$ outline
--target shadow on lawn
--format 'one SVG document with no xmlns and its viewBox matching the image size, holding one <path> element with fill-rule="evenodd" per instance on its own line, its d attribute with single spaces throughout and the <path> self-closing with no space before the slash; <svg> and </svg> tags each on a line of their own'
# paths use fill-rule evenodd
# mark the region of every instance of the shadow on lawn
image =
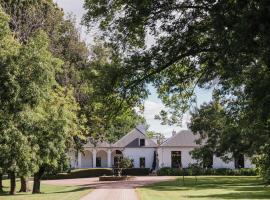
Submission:
<svg viewBox="0 0 270 200">
<path fill-rule="evenodd" d="M 46 192 L 42 192 L 39 194 L 35 194 L 35 195 L 50 194 L 56 194 L 63 193 L 61 194 L 70 193 L 82 191 L 91 189 L 88 187 L 79 187 L 81 188 L 77 188 L 70 190 L 65 190 L 55 191 L 49 192 L 51 191 Z M 33 195 L 31 192 L 27 193 L 22 193 L 18 192 L 17 191 L 16 196 L 22 196 Z M 12 195 L 9 195 L 9 192 L 5 191 L 4 192 L 0 192 L 0 196 L 10 196 Z"/>
<path fill-rule="evenodd" d="M 192 194 L 192 190 L 196 191 L 203 190 L 212 190 L 219 189 L 225 192 L 222 194 L 211 194 L 207 195 L 201 194 L 195 195 L 197 194 L 186 196 L 191 199 L 193 198 L 218 199 L 270 199 L 270 188 L 265 186 L 259 178 L 241 177 L 198 177 L 198 181 L 196 185 L 195 177 L 186 177 L 184 185 L 182 178 L 174 181 L 165 182 L 147 186 L 145 187 L 156 191 L 187 191 Z"/>
<path fill-rule="evenodd" d="M 235 192 L 224 194 L 205 195 L 198 195 L 188 196 L 188 198 L 193 199 L 191 198 L 196 198 L 196 199 L 200 198 L 204 198 L 211 199 L 211 198 L 216 199 L 240 199 L 244 200 L 249 199 L 270 199 L 270 196 L 269 191 L 255 191 L 257 192 L 252 191 L 250 192 Z"/>
</svg>

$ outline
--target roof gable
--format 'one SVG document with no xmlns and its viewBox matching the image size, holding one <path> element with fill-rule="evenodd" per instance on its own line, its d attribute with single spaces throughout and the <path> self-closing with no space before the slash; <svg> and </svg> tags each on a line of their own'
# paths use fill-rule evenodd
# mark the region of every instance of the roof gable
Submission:
<svg viewBox="0 0 270 200">
<path fill-rule="evenodd" d="M 200 146 L 194 141 L 198 139 L 198 136 L 193 134 L 191 131 L 187 130 L 183 130 L 178 133 L 170 138 L 160 145 L 162 147 L 180 147 L 178 146 L 185 147 L 195 147 Z"/>
<path fill-rule="evenodd" d="M 139 139 L 145 139 L 145 146 L 142 147 L 155 147 L 158 145 L 155 142 L 148 138 L 147 137 L 140 129 L 134 128 L 136 129 L 134 129 L 124 136 L 119 140 L 115 143 L 112 145 L 115 147 L 140 147 L 139 144 Z"/>
</svg>

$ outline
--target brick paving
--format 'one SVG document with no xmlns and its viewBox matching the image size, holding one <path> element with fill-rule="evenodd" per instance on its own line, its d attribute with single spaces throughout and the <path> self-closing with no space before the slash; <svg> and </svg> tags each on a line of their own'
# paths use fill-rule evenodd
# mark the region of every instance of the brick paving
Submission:
<svg viewBox="0 0 270 200">
<path fill-rule="evenodd" d="M 79 200 L 139 200 L 138 196 L 135 191 L 135 188 L 141 186 L 158 182 L 166 181 L 174 179 L 176 177 L 156 176 L 145 176 L 143 177 L 137 177 L 133 180 L 125 181 L 118 181 L 102 182 L 98 181 L 98 178 L 89 178 L 75 179 L 53 180 L 47 180 L 42 182 L 46 184 L 57 185 L 75 186 L 88 187 L 94 188 L 94 190 Z"/>
</svg>

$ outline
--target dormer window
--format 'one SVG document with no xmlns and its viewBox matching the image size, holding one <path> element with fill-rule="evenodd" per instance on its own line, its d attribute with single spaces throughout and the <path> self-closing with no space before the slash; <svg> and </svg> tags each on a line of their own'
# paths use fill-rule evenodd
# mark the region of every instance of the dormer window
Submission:
<svg viewBox="0 0 270 200">
<path fill-rule="evenodd" d="M 139 139 L 139 146 L 145 146 L 145 139 Z"/>
</svg>

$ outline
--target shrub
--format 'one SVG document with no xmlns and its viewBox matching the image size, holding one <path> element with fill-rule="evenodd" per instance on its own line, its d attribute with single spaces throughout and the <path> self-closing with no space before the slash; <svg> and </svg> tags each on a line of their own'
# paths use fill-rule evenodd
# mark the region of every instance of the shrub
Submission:
<svg viewBox="0 0 270 200">
<path fill-rule="evenodd" d="M 68 173 L 49 174 L 46 174 L 43 178 L 44 180 L 49 179 L 69 179 L 80 178 L 97 177 L 105 175 L 112 175 L 113 173 L 112 169 L 106 168 L 90 168 L 88 169 L 79 169 L 73 170 Z"/>
<path fill-rule="evenodd" d="M 121 158 L 123 159 L 119 159 L 121 160 L 117 162 L 117 164 L 114 169 L 114 174 L 117 174 L 119 176 L 124 175 L 122 174 L 123 170 L 124 169 L 131 168 L 133 165 L 133 161 L 131 159 L 127 158 Z"/>
<path fill-rule="evenodd" d="M 171 168 L 165 167 L 167 168 L 162 168 L 158 170 L 157 175 L 160 176 L 181 176 L 186 175 L 184 176 L 201 175 L 219 175 L 238 176 L 253 176 L 257 175 L 257 173 L 256 169 L 249 169 L 245 168 L 239 169 L 232 169 L 222 168 L 216 169 L 190 168 L 178 169 L 180 168 Z"/>
<path fill-rule="evenodd" d="M 139 176 L 144 176 L 149 175 L 150 171 L 150 169 L 148 168 L 126 168 L 128 169 L 123 169 L 122 174 L 124 175 Z"/>
</svg>

